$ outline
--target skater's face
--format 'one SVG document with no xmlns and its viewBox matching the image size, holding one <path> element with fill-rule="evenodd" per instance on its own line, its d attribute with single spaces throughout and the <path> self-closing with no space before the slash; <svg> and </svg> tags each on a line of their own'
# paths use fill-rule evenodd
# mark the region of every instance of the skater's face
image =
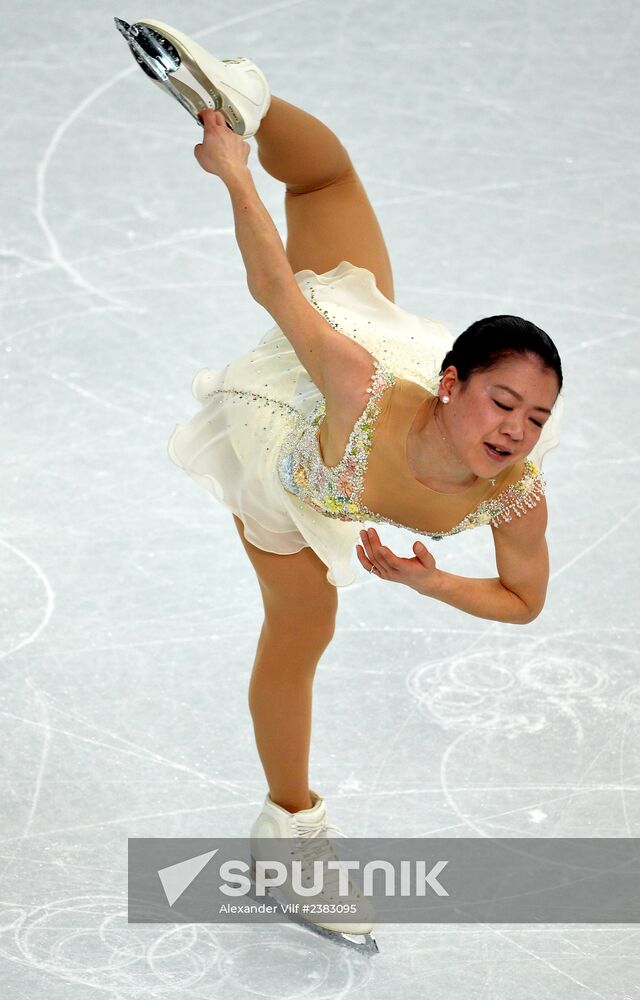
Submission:
<svg viewBox="0 0 640 1000">
<path fill-rule="evenodd" d="M 458 455 L 477 477 L 490 478 L 529 454 L 536 444 L 558 395 L 558 380 L 554 371 L 544 367 L 536 356 L 514 355 L 500 361 L 488 370 L 474 373 L 464 382 L 458 381 L 455 367 L 451 366 L 443 375 L 444 390 L 450 397 L 450 403 L 441 408 Z M 492 452 L 488 444 L 510 453 L 502 457 Z"/>
</svg>

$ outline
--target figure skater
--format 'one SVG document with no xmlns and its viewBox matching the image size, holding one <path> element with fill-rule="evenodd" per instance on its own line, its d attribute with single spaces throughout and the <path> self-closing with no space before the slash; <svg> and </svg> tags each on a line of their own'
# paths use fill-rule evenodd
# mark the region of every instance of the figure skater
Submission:
<svg viewBox="0 0 640 1000">
<path fill-rule="evenodd" d="M 265 614 L 248 691 L 257 747 L 270 791 L 250 832 L 252 838 L 332 836 L 341 832 L 329 824 L 325 800 L 308 786 L 313 678 L 319 660 L 334 634 L 339 588 L 354 582 L 353 546 L 362 571 L 374 574 L 386 586 L 400 584 L 480 618 L 515 624 L 532 623 L 544 605 L 549 572 L 542 456 L 555 445 L 562 406 L 560 356 L 548 335 L 529 321 L 504 314 L 476 321 L 454 341 L 444 324 L 408 313 L 395 304 L 392 271 L 381 229 L 347 150 L 325 123 L 271 93 L 263 72 L 245 56 L 221 61 L 171 26 L 145 19 L 132 26 L 117 22 L 145 73 L 175 96 L 205 128 L 193 154 L 201 168 L 219 178 L 229 192 L 249 292 L 276 322 L 255 347 L 218 370 L 201 369 L 191 388 L 202 409 L 184 426 L 177 425 L 168 444 L 171 458 L 230 511 L 260 587 Z M 369 522 L 395 525 L 435 540 L 486 524 L 491 525 L 498 576 L 488 579 L 465 578 L 439 570 L 430 548 L 416 540 L 411 559 L 394 554 Z M 255 136 L 261 167 L 285 185 L 286 250 L 256 190 L 248 164 L 250 136 Z M 317 923 L 317 929 L 371 946 L 372 919 Z"/>
</svg>

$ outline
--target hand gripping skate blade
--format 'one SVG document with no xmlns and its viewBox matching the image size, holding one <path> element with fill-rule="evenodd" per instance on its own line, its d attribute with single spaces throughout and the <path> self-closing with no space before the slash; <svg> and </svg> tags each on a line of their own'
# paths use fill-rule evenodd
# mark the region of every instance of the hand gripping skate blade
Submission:
<svg viewBox="0 0 640 1000">
<path fill-rule="evenodd" d="M 380 952 L 375 938 L 371 933 L 365 934 L 351 934 L 335 931 L 319 926 L 284 908 L 283 903 L 276 893 L 269 888 L 265 888 L 265 893 L 281 910 L 288 920 L 327 939 L 356 953 L 372 956 Z M 257 894 L 255 879 L 256 875 L 255 862 L 253 862 L 249 874 L 251 885 L 249 892 L 252 898 L 258 902 L 264 902 L 265 897 Z"/>
</svg>

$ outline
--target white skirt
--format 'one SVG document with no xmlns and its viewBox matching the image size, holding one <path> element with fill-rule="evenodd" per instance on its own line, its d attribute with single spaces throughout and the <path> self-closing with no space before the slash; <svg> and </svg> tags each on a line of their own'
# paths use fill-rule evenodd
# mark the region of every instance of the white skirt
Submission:
<svg viewBox="0 0 640 1000">
<path fill-rule="evenodd" d="M 192 393 L 202 408 L 184 425 L 176 424 L 168 443 L 169 458 L 243 521 L 245 538 L 264 551 L 290 555 L 309 545 L 327 566 L 327 580 L 337 587 L 350 586 L 356 579 L 354 550 L 363 524 L 325 517 L 288 492 L 280 482 L 276 466 L 280 449 L 293 424 L 296 412 L 308 417 L 321 395 L 278 325 L 267 331 L 255 348 L 228 363 L 222 370 L 200 369 L 192 381 Z M 377 288 L 372 272 L 344 261 L 321 276 L 310 270 L 296 272 L 295 279 L 308 301 L 312 289 L 317 305 L 328 313 L 340 332 L 353 338 L 396 375 L 417 382 L 433 393 L 437 392 L 440 364 L 455 339 L 442 323 L 409 313 L 389 301 Z M 559 399 L 531 458 L 539 468 L 544 453 L 558 443 L 557 432 L 563 401 Z"/>
</svg>

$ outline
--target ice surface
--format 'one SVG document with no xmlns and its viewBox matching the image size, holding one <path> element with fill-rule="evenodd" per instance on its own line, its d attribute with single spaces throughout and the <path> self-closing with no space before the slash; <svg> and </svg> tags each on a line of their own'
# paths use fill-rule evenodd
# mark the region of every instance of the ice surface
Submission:
<svg viewBox="0 0 640 1000">
<path fill-rule="evenodd" d="M 2 276 L 2 774 L 0 962 L 8 996 L 38 998 L 241 997 L 502 998 L 640 998 L 638 930 L 632 926 L 381 925 L 376 931 L 381 955 L 367 962 L 290 925 L 126 925 L 127 837 L 246 837 L 267 791 L 245 699 L 262 618 L 259 588 L 229 514 L 170 463 L 165 444 L 174 425 L 196 412 L 189 385 L 196 369 L 221 367 L 273 324 L 248 293 L 226 190 L 192 156 L 201 134 L 192 119 L 137 70 L 112 20 L 145 14 L 97 0 L 81 7 L 61 1 L 3 9 L 4 104 L 2 121 L 0 272 Z M 350 836 L 637 836 L 640 830 L 637 534 L 640 483 L 638 473 L 638 16 L 632 2 L 446 3 L 198 3 L 188 0 L 147 11 L 193 35 L 223 58 L 247 54 L 262 66 L 276 94 L 311 111 L 340 135 L 363 179 L 387 239 L 400 306 L 443 321 L 456 333 L 481 316 L 515 312 L 548 329 L 562 353 L 566 403 L 561 446 L 546 458 L 551 576 L 545 611 L 524 628 L 479 619 L 364 574 L 342 594 L 336 636 L 317 667 L 310 782 L 327 799 L 331 820 Z M 495 576 L 490 530 L 482 528 L 434 545 L 440 568 L 467 576 Z M 250 161 L 262 198 L 285 237 L 282 188 L 260 168 L 253 139 Z M 408 556 L 413 537 L 385 528 L 382 542 Z"/>
</svg>

